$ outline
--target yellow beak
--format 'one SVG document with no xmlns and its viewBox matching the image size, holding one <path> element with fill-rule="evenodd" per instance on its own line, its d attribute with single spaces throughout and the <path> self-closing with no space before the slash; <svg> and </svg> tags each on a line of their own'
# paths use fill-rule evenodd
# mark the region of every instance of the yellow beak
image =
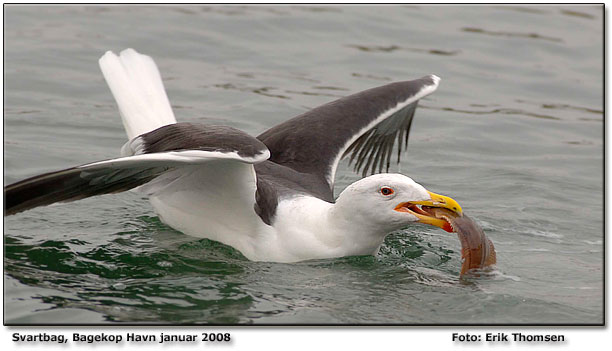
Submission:
<svg viewBox="0 0 612 351">
<path fill-rule="evenodd" d="M 456 213 L 461 216 L 462 214 L 462 209 L 458 203 L 452 198 L 434 193 L 428 191 L 428 192 L 432 200 L 410 202 L 413 204 L 418 205 L 423 205 L 432 207 L 436 207 L 445 208 L 450 210 Z"/>
<path fill-rule="evenodd" d="M 410 213 L 418 218 L 418 222 L 427 224 L 439 227 L 448 232 L 452 232 L 453 230 L 450 224 L 446 220 L 434 217 L 421 209 L 417 205 L 441 208 L 447 209 L 455 213 L 459 216 L 462 216 L 462 210 L 459 204 L 453 199 L 449 197 L 433 193 L 428 191 L 428 192 L 432 200 L 414 201 L 401 203 L 394 209 L 397 211 Z"/>
</svg>

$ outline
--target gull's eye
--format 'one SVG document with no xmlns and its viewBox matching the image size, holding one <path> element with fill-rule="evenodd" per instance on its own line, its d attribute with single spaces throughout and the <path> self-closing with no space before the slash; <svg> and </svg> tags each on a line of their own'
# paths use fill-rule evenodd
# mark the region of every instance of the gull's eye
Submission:
<svg viewBox="0 0 612 351">
<path fill-rule="evenodd" d="M 394 190 L 392 188 L 388 187 L 383 187 L 380 189 L 380 193 L 385 196 L 389 196 L 393 194 L 394 192 Z"/>
</svg>

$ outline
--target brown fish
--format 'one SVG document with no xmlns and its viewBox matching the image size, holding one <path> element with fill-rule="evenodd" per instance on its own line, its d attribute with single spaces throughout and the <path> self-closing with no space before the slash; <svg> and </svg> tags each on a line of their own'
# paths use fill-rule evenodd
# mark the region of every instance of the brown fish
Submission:
<svg viewBox="0 0 612 351">
<path fill-rule="evenodd" d="M 496 254 L 494 246 L 490 239 L 487 237 L 481 227 L 472 219 L 464 214 L 460 215 L 454 212 L 444 208 L 422 206 L 424 211 L 437 218 L 443 219 L 448 222 L 453 232 L 457 232 L 462 248 L 462 255 L 463 263 L 461 269 L 461 276 L 472 269 L 478 269 L 487 267 L 496 263 Z"/>
</svg>

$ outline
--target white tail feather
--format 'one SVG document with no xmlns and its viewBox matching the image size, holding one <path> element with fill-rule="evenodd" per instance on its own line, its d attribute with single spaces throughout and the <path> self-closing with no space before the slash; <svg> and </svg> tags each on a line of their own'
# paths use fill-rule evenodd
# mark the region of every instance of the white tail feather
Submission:
<svg viewBox="0 0 612 351">
<path fill-rule="evenodd" d="M 132 49 L 126 49 L 121 52 L 119 56 L 110 51 L 106 52 L 99 60 L 99 64 L 106 81 L 117 103 L 127 135 L 130 140 L 140 135 L 166 125 L 177 123 L 164 88 L 158 68 L 151 57 L 140 54 Z"/>
</svg>

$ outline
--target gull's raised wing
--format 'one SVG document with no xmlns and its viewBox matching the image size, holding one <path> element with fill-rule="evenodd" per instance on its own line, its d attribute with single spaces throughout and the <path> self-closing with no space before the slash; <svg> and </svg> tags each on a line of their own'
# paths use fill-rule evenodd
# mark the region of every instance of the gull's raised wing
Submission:
<svg viewBox="0 0 612 351">
<path fill-rule="evenodd" d="M 398 141 L 398 163 L 401 150 L 406 148 L 411 124 L 418 100 L 436 90 L 440 79 L 433 74 L 416 80 L 393 83 L 351 95 L 318 107 L 270 129 L 257 137 L 267 146 L 271 153 L 270 161 L 289 167 L 299 172 L 318 175 L 332 190 L 337 166 L 342 158 L 349 155 L 355 166 L 356 171 L 362 170 L 364 176 L 369 172 L 373 173 L 389 167 L 394 143 Z"/>
<path fill-rule="evenodd" d="M 204 187 L 208 181 L 213 187 L 221 181 L 227 182 L 233 179 L 250 179 L 250 181 L 231 184 L 231 188 L 237 191 L 243 189 L 247 196 L 253 198 L 253 203 L 243 205 L 252 207 L 255 201 L 255 174 L 252 165 L 266 160 L 269 156 L 269 152 L 263 143 L 251 136 L 231 127 L 199 125 L 187 123 L 179 123 L 162 127 L 133 139 L 125 145 L 122 151 L 125 157 L 97 162 L 36 176 L 4 187 L 5 203 L 5 215 L 10 215 L 37 207 L 59 202 L 68 202 L 93 196 L 125 191 L 150 182 L 155 179 L 174 170 L 173 179 L 179 179 L 182 175 L 181 170 L 192 172 L 205 168 L 222 168 L 227 171 L 223 180 L 202 178 Z M 232 172 L 243 172 L 240 177 L 233 177 Z"/>
</svg>

